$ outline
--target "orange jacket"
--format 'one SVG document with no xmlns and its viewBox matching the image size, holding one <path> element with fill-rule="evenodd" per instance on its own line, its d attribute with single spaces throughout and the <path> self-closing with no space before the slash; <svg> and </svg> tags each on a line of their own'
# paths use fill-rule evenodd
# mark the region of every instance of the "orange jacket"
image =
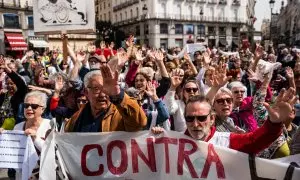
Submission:
<svg viewBox="0 0 300 180">
<path fill-rule="evenodd" d="M 132 98 L 131 98 L 126 94 L 124 94 L 124 97 L 121 103 L 117 105 L 113 104 L 111 104 L 107 112 L 102 120 L 102 132 L 119 131 L 123 131 L 132 132 L 142 130 L 147 124 L 147 118 L 142 108 L 138 105 L 137 101 Z M 83 110 L 85 106 L 84 106 L 73 115 L 70 119 L 65 125 L 65 132 L 72 132 L 74 131 L 74 127 L 78 118 Z"/>
</svg>

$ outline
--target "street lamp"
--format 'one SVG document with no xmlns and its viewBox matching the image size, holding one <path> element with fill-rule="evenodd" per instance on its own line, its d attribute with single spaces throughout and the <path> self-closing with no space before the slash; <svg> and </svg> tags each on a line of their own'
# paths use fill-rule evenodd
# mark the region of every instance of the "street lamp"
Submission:
<svg viewBox="0 0 300 180">
<path fill-rule="evenodd" d="M 204 12 L 203 14 L 203 10 L 201 7 L 200 11 L 199 16 L 200 14 L 200 22 L 203 23 L 202 20 L 203 22 L 203 18 Z M 204 34 L 203 30 L 203 26 L 201 24 L 200 35 L 200 39 L 202 42 L 201 38 L 202 40 L 202 34 Z M 205 30 L 205 25 L 204 27 L 204 32 Z M 205 40 L 204 39 L 204 41 L 205 41 Z"/>
<path fill-rule="evenodd" d="M 275 1 L 276 0 L 271 0 L 269 1 L 271 12 L 270 25 L 270 42 L 272 40 L 271 35 L 272 37 L 272 12 L 274 7 Z"/>
</svg>

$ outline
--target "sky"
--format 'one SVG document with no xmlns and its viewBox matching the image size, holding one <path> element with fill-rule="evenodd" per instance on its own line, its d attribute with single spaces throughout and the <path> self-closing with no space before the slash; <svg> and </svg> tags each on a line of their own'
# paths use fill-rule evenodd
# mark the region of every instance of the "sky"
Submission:
<svg viewBox="0 0 300 180">
<path fill-rule="evenodd" d="M 271 13 L 270 14 L 270 9 L 269 0 L 257 0 L 257 2 L 255 8 L 255 16 L 257 19 L 257 20 L 254 25 L 255 29 L 260 31 L 261 29 L 262 20 L 265 19 L 270 19 Z M 274 6 L 273 13 L 280 12 L 281 5 L 281 1 L 283 0 L 275 0 L 275 4 Z M 285 4 L 284 2 L 285 6 L 287 4 L 287 0 L 284 0 Z"/>
</svg>

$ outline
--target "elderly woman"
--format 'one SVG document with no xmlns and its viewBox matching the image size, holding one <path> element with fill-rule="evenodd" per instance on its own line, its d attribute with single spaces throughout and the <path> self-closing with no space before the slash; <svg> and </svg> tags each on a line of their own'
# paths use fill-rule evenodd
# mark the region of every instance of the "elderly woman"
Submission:
<svg viewBox="0 0 300 180">
<path fill-rule="evenodd" d="M 176 131 L 180 132 L 184 132 L 186 129 L 186 125 L 184 115 L 185 104 L 190 97 L 199 94 L 200 90 L 196 80 L 187 80 L 187 81 L 183 83 L 181 91 L 181 99 L 177 100 L 175 99 L 176 89 L 182 84 L 183 76 L 184 78 L 184 73 L 182 69 L 177 69 L 172 73 L 171 78 L 171 86 L 168 92 L 165 97 L 164 102 L 167 108 L 170 115 L 173 115 L 174 129 Z"/>
<path fill-rule="evenodd" d="M 26 119 L 25 121 L 18 124 L 14 127 L 14 130 L 20 130 L 25 132 L 25 134 L 31 136 L 32 139 L 38 154 L 40 154 L 41 151 L 45 142 L 45 140 L 48 134 L 51 130 L 51 121 L 47 119 L 42 118 L 42 115 L 47 105 L 46 106 L 47 101 L 47 97 L 44 93 L 37 91 L 33 91 L 27 94 L 26 95 L 24 101 L 24 115 Z M 31 179 L 38 179 L 38 172 L 39 166 L 36 166 L 34 170 L 32 171 L 34 172 Z M 20 172 L 16 173 L 16 177 L 21 176 Z M 0 133 L 1 132 L 5 129 L 0 129 Z"/>
<path fill-rule="evenodd" d="M 215 112 L 215 126 L 217 131 L 222 132 L 234 132 L 239 133 L 244 131 L 235 125 L 234 122 L 232 118 L 230 118 L 230 114 L 232 113 L 233 103 L 233 97 L 232 92 L 227 88 L 223 87 L 219 89 L 219 90 L 215 96 L 213 103 L 213 107 Z"/>
</svg>

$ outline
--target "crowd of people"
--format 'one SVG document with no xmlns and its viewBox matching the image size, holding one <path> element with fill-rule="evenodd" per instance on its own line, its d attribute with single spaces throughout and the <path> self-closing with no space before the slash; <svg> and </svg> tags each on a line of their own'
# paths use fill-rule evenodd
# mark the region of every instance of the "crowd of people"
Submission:
<svg viewBox="0 0 300 180">
<path fill-rule="evenodd" d="M 242 47 L 234 52 L 228 52 L 214 48 L 209 48 L 203 43 L 199 45 L 199 51 L 187 53 L 183 47 L 177 47 L 166 50 L 153 48 L 134 44 L 134 37 L 130 36 L 126 42 L 126 48 L 115 49 L 113 43 L 109 44 L 101 43 L 99 48 L 92 44 L 87 45 L 87 50 L 75 52 L 68 45 L 68 59 L 63 59 L 62 52 L 56 50 L 46 51 L 42 54 L 29 50 L 22 59 L 16 59 L 0 55 L 0 133 L 6 130 L 23 130 L 25 134 L 31 136 L 39 155 L 47 137 L 53 127 L 53 119 L 55 118 L 60 132 L 99 132 L 122 131 L 132 132 L 144 130 L 149 130 L 156 135 L 165 131 L 177 131 L 191 137 L 197 141 L 203 141 L 251 154 L 255 154 L 259 157 L 270 159 L 278 158 L 300 153 L 300 132 L 298 128 L 300 116 L 300 104 L 298 97 L 300 90 L 300 54 L 298 49 L 286 47 L 275 49 L 271 46 L 266 50 L 258 43 L 253 51 Z M 39 164 L 31 175 L 37 179 Z M 14 176 L 14 170 L 9 170 L 9 176 Z"/>
</svg>

